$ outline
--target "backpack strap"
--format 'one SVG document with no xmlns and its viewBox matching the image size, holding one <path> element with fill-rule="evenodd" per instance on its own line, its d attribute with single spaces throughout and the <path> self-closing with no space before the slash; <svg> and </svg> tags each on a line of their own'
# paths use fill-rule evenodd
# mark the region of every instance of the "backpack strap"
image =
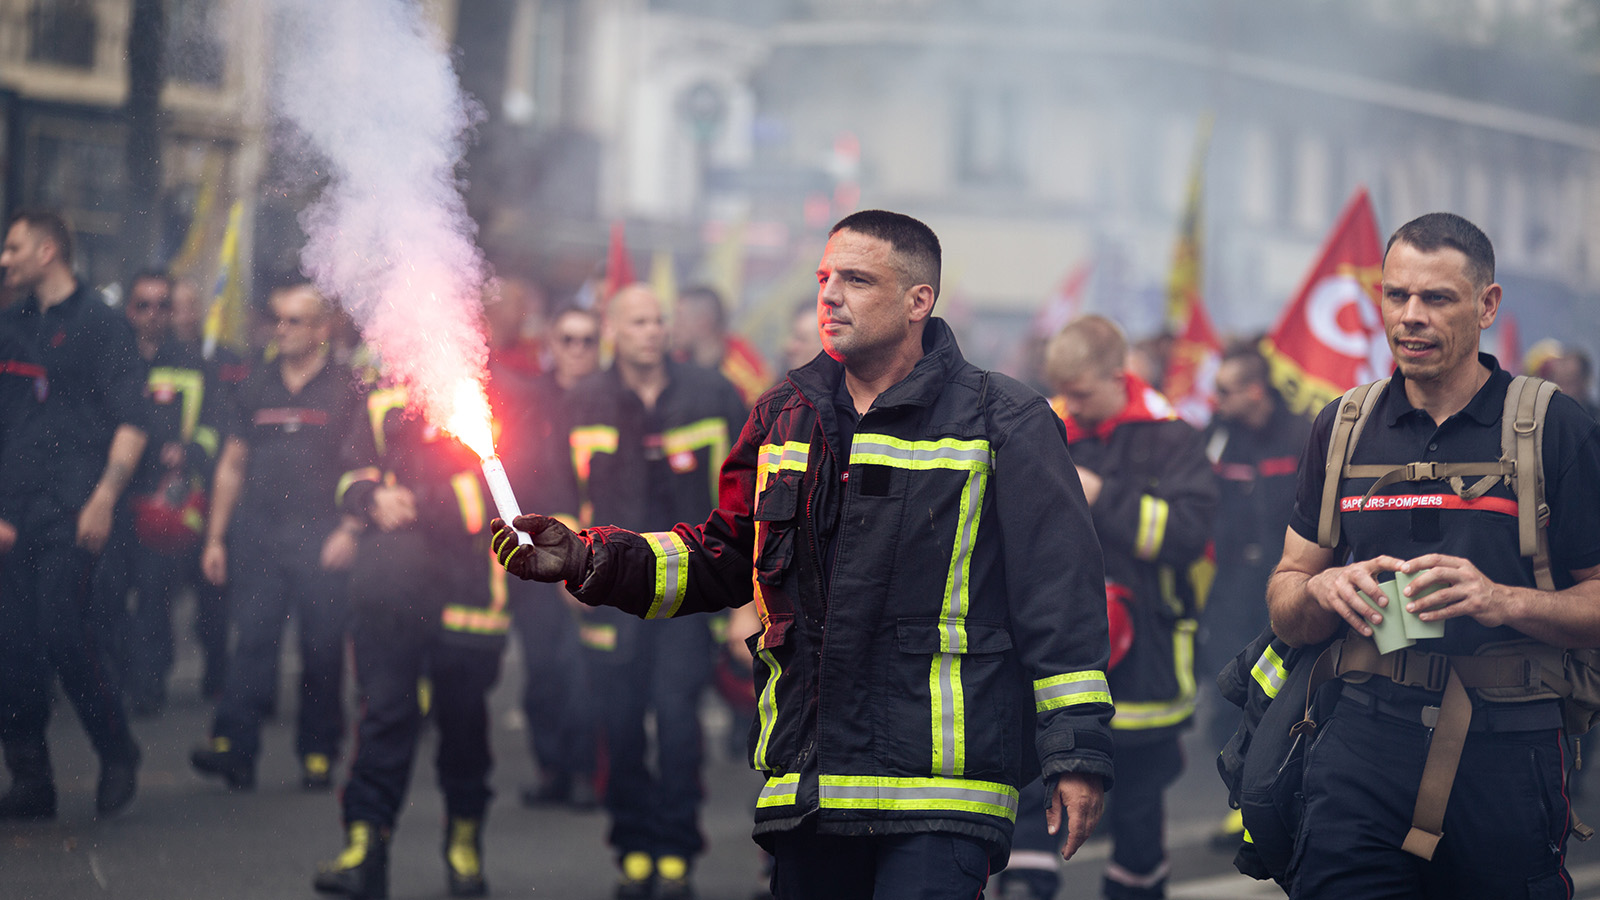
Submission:
<svg viewBox="0 0 1600 900">
<path fill-rule="evenodd" d="M 1339 485 L 1348 467 L 1351 455 L 1365 423 L 1389 379 L 1385 378 L 1374 382 L 1356 386 L 1345 393 L 1339 402 L 1338 414 L 1335 421 L 1325 466 L 1325 478 L 1318 527 L 1318 545 L 1327 548 L 1336 547 L 1340 540 Z"/>
<path fill-rule="evenodd" d="M 1540 590 L 1555 590 L 1546 529 L 1550 515 L 1545 490 L 1543 467 L 1543 427 L 1549 403 L 1557 388 L 1552 382 L 1530 376 L 1516 376 L 1508 388 L 1502 419 L 1502 458 L 1512 463 L 1512 486 L 1517 497 L 1519 548 L 1521 555 L 1532 559 L 1536 584 Z"/>
</svg>

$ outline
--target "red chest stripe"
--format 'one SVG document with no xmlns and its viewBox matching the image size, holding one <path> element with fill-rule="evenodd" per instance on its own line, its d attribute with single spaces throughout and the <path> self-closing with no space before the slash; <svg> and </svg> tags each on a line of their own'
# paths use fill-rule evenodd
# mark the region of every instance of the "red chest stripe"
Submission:
<svg viewBox="0 0 1600 900">
<path fill-rule="evenodd" d="M 1428 508 L 1458 510 L 1477 510 L 1500 513 L 1513 516 L 1517 515 L 1517 504 L 1515 500 L 1495 497 L 1482 497 L 1472 500 L 1466 500 L 1454 494 L 1377 495 L 1369 499 L 1362 509 L 1361 496 L 1348 496 L 1341 499 L 1340 508 L 1342 512 L 1407 510 Z"/>
</svg>

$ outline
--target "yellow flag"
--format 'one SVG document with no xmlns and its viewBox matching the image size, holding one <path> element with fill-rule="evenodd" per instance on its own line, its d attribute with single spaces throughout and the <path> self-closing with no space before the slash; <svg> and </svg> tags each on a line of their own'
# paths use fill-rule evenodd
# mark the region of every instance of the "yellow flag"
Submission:
<svg viewBox="0 0 1600 900">
<path fill-rule="evenodd" d="M 169 271 L 176 278 L 194 278 L 202 257 L 220 191 L 225 161 L 220 153 L 212 153 L 207 156 L 197 197 L 183 246 L 169 265 Z"/>
<path fill-rule="evenodd" d="M 649 282 L 653 292 L 660 302 L 664 315 L 671 316 L 677 300 L 677 283 L 672 252 L 665 250 L 656 250 L 652 256 Z"/>
<path fill-rule="evenodd" d="M 705 281 L 719 292 L 730 311 L 740 310 L 743 305 L 742 299 L 744 260 L 745 221 L 741 219 L 727 225 L 722 240 L 710 249 L 703 265 Z"/>
<path fill-rule="evenodd" d="M 203 334 L 203 354 L 208 359 L 213 357 L 218 346 L 225 346 L 242 354 L 246 348 L 246 311 L 244 307 L 243 275 L 238 264 L 239 247 L 244 208 L 242 201 L 235 200 L 231 207 L 219 257 L 219 264 L 210 307 L 205 322 Z"/>
<path fill-rule="evenodd" d="M 1202 116 L 1191 168 L 1184 211 L 1168 283 L 1167 325 L 1173 334 L 1182 334 L 1190 319 L 1190 305 L 1199 297 L 1202 283 L 1203 189 L 1206 159 L 1215 116 L 1208 112 Z"/>
</svg>

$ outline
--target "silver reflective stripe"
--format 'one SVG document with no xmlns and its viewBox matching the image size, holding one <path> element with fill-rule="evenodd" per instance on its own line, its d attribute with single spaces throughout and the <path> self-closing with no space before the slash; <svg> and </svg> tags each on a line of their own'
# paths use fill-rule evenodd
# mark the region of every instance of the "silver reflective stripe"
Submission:
<svg viewBox="0 0 1600 900">
<path fill-rule="evenodd" d="M 1037 712 L 1083 703 L 1111 703 L 1108 681 L 1098 670 L 1060 676 L 1035 682 L 1034 691 Z"/>
<path fill-rule="evenodd" d="M 1263 690 L 1269 699 L 1276 697 L 1288 679 L 1288 674 L 1284 667 L 1282 659 L 1269 644 L 1250 673 Z"/>
<path fill-rule="evenodd" d="M 756 805 L 759 808 L 795 805 L 800 777 L 798 773 L 769 778 L 760 792 Z"/>
<path fill-rule="evenodd" d="M 824 808 L 924 811 L 957 811 L 977 813 L 1015 820 L 1019 795 L 1015 789 L 1000 783 L 948 778 L 901 778 L 882 776 L 824 776 L 819 779 L 819 803 Z"/>
</svg>

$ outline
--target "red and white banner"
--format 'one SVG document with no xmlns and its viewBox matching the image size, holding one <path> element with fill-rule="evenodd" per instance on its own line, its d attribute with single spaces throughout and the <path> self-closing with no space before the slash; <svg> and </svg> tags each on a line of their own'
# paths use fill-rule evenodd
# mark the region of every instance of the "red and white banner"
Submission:
<svg viewBox="0 0 1600 900">
<path fill-rule="evenodd" d="M 1295 297 L 1259 348 L 1271 365 L 1273 383 L 1283 395 L 1291 411 L 1312 416 L 1353 386 L 1389 375 L 1393 365 L 1381 319 L 1379 303 L 1383 249 L 1375 216 L 1365 188 L 1359 188 L 1338 218 L 1315 263 Z"/>
</svg>

